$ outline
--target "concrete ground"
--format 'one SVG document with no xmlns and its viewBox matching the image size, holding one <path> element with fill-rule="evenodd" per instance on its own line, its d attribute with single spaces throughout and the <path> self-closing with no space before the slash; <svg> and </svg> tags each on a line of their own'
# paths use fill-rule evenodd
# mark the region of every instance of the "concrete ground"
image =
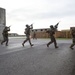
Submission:
<svg viewBox="0 0 75 75">
<path fill-rule="evenodd" d="M 49 47 L 49 48 L 45 45 L 51 40 L 49 39 L 41 39 L 33 40 L 33 39 L 31 40 L 34 45 L 35 46 L 31 47 L 30 46 L 28 41 L 23 48 L 22 43 L 24 39 L 25 38 L 20 39 L 22 38 L 10 38 L 9 41 L 9 46 L 6 47 L 4 43 L 4 45 L 0 45 L 0 75 L 75 75 L 75 49 L 73 50 L 72 50 L 68 47 L 71 45 L 71 41 L 73 40 L 69 39 L 66 40 L 66 39 L 57 40 L 57 43 L 59 47 L 60 48 L 56 49 L 54 48 L 54 44 L 51 44 Z"/>
</svg>

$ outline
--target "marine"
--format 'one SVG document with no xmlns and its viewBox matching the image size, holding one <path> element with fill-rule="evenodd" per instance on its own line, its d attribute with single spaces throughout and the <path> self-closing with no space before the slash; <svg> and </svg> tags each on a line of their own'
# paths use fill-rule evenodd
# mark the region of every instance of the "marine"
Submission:
<svg viewBox="0 0 75 75">
<path fill-rule="evenodd" d="M 33 28 L 31 23 L 30 27 L 27 23 L 26 25 L 25 32 L 24 33 L 26 34 L 26 38 L 23 42 L 22 45 L 24 48 L 24 45 L 28 40 L 31 47 L 34 45 L 31 43 L 30 36 L 30 29 L 32 29 Z"/>
<path fill-rule="evenodd" d="M 10 27 L 7 27 L 7 26 L 3 29 L 2 36 L 3 34 L 3 39 L 1 43 L 2 46 L 5 41 L 7 43 L 4 45 L 8 46 L 8 40 L 9 42 L 8 35 L 9 30 L 10 32 Z"/>
</svg>

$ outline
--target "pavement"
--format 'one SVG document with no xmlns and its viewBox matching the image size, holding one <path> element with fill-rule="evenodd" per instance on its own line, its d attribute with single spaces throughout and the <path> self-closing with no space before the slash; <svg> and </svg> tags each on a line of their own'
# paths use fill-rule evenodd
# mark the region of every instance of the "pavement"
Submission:
<svg viewBox="0 0 75 75">
<path fill-rule="evenodd" d="M 32 48 L 29 44 L 29 42 L 26 42 L 24 48 L 22 45 L 23 40 L 24 42 L 24 38 L 10 38 L 9 41 L 9 45 L 7 46 L 4 45 L 6 44 L 0 45 L 0 75 L 75 75 L 75 49 L 73 50 L 72 50 L 68 47 L 70 46 L 72 42 L 71 41 L 73 40 L 69 39 L 60 39 L 62 40 L 57 39 L 57 43 L 59 47 L 60 48 L 55 49 L 54 46 L 54 44 L 51 44 L 49 47 L 49 48 L 45 45 L 51 40 L 49 39 L 39 39 L 35 40 L 34 38 L 34 40 L 32 39 L 31 41 L 34 45 Z"/>
</svg>

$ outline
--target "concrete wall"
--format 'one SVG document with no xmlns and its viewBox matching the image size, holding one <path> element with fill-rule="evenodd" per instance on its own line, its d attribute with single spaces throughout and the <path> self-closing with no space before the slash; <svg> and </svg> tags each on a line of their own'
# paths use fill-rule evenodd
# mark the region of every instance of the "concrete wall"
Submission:
<svg viewBox="0 0 75 75">
<path fill-rule="evenodd" d="M 0 40 L 2 40 L 2 32 L 4 28 L 6 25 L 6 12 L 4 8 L 0 8 Z"/>
<path fill-rule="evenodd" d="M 3 38 L 2 34 L 4 27 L 4 26 L 0 24 L 0 42 Z"/>
</svg>

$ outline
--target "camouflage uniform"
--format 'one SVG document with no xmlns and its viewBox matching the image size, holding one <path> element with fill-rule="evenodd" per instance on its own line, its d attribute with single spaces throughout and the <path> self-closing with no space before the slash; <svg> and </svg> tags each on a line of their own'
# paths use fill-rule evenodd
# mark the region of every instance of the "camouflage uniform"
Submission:
<svg viewBox="0 0 75 75">
<path fill-rule="evenodd" d="M 6 42 L 6 46 L 8 46 L 8 31 L 10 31 L 10 28 L 9 27 L 5 27 L 2 34 L 3 36 L 3 42 L 2 40 L 1 45 L 5 42 Z M 9 29 L 8 30 L 8 28 L 9 28 Z"/>
<path fill-rule="evenodd" d="M 34 31 L 33 35 L 33 39 L 38 39 L 36 37 L 36 33 Z"/>
<path fill-rule="evenodd" d="M 50 38 L 51 40 L 47 45 L 48 48 L 50 44 L 54 43 L 55 48 L 58 48 L 55 37 L 54 36 L 56 30 L 53 26 L 52 24 L 50 27 L 51 28 L 49 32 L 48 33 L 50 34 Z"/>
<path fill-rule="evenodd" d="M 32 43 L 31 45 L 30 34 L 30 28 L 31 30 L 30 26 L 26 25 L 25 33 L 26 35 L 26 40 L 24 40 L 22 44 L 24 47 L 24 42 L 25 44 L 28 40 L 30 44 L 32 47 L 33 45 Z"/>
</svg>

